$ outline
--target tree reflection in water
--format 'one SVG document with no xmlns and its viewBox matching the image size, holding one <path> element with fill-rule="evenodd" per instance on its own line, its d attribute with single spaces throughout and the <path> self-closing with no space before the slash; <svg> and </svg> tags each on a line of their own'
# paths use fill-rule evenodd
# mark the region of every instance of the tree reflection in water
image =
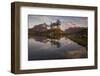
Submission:
<svg viewBox="0 0 100 76">
<path fill-rule="evenodd" d="M 61 47 L 61 45 L 59 41 L 60 40 L 55 39 L 51 39 L 50 43 L 51 41 L 51 46 L 55 45 L 57 48 Z"/>
</svg>

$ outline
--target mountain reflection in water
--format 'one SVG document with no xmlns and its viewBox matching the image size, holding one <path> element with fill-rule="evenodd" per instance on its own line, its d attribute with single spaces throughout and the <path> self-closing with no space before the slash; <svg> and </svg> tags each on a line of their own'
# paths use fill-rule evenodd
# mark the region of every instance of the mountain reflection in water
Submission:
<svg viewBox="0 0 100 76">
<path fill-rule="evenodd" d="M 28 60 L 44 60 L 59 59 L 68 59 L 83 58 L 87 58 L 87 51 L 86 47 L 82 46 L 66 37 L 62 37 L 58 39 L 54 38 L 50 38 L 39 36 L 33 36 L 35 37 L 30 37 L 28 40 Z"/>
</svg>

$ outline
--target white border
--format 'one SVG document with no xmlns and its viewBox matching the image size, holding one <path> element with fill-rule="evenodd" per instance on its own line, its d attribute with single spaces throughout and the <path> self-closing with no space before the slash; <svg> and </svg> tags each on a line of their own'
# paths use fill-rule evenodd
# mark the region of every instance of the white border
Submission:
<svg viewBox="0 0 100 76">
<path fill-rule="evenodd" d="M 57 9 L 53 8 L 54 9 L 49 8 L 33 7 L 21 7 L 20 10 L 20 18 L 21 16 L 20 25 L 20 29 L 21 33 L 20 34 L 20 48 L 21 46 L 20 51 L 20 68 L 21 70 L 30 69 L 36 69 L 51 68 L 69 67 L 82 66 L 94 65 L 94 11 L 78 10 L 74 9 L 76 10 L 72 9 L 59 9 L 55 8 Z M 58 15 L 63 16 L 75 16 L 84 17 L 88 17 L 88 58 L 86 59 L 72 59 L 56 60 L 52 60 L 36 61 L 28 61 L 28 22 L 27 20 L 28 14 L 43 15 L 54 15 L 58 16 L 56 15 L 60 16 Z"/>
</svg>

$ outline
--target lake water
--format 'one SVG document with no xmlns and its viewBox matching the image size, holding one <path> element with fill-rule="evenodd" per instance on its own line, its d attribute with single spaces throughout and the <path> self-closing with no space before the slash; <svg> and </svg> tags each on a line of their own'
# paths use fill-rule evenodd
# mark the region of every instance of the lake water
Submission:
<svg viewBox="0 0 100 76">
<path fill-rule="evenodd" d="M 87 51 L 86 47 L 84 47 L 73 41 L 68 38 L 64 37 L 63 37 L 59 39 L 52 39 L 44 37 L 40 37 L 36 36 L 38 37 L 32 37 L 28 39 L 28 60 L 46 60 L 61 59 L 70 59 L 83 58 L 87 58 Z"/>
</svg>

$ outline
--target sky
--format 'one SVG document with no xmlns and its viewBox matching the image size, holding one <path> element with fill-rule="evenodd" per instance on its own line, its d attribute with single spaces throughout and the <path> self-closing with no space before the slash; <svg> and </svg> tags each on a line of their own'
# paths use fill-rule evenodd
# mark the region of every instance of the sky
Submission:
<svg viewBox="0 0 100 76">
<path fill-rule="evenodd" d="M 40 24 L 45 23 L 49 25 L 52 23 L 50 22 L 54 23 L 52 22 L 57 22 L 55 21 L 59 19 L 61 22 L 61 26 L 60 26 L 62 30 L 68 29 L 70 27 L 80 27 L 78 26 L 83 27 L 87 27 L 88 25 L 88 18 L 86 17 L 82 17 L 68 16 L 57 16 L 43 15 L 28 15 L 28 28 L 31 28 L 35 26 L 36 25 Z"/>
</svg>

